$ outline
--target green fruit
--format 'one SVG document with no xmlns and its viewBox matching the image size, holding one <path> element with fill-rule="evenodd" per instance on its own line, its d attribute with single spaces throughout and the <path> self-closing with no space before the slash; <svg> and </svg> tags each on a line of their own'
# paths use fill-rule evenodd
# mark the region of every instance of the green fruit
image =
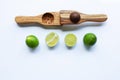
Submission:
<svg viewBox="0 0 120 80">
<path fill-rule="evenodd" d="M 85 35 L 83 39 L 84 44 L 87 46 L 92 46 L 96 43 L 97 39 L 96 35 L 92 33 L 89 33 L 85 34 Z"/>
<path fill-rule="evenodd" d="M 28 35 L 26 38 L 26 42 L 27 46 L 31 48 L 35 48 L 39 45 L 39 41 L 36 36 L 32 35 Z"/>
<path fill-rule="evenodd" d="M 66 46 L 71 47 L 75 46 L 76 42 L 77 42 L 77 38 L 74 34 L 70 33 L 66 35 L 64 40 L 66 45 Z"/>
<path fill-rule="evenodd" d="M 49 47 L 53 47 L 58 43 L 59 39 L 59 37 L 56 33 L 52 32 L 50 33 L 46 36 L 46 43 Z"/>
</svg>

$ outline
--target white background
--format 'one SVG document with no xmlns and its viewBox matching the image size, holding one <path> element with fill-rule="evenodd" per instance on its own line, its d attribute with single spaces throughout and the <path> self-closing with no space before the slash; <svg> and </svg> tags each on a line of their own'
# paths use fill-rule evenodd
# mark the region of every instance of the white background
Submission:
<svg viewBox="0 0 120 80">
<path fill-rule="evenodd" d="M 0 0 L 0 80 L 120 80 L 120 35 L 119 37 L 120 31 L 120 11 L 119 9 L 120 5 L 120 1 L 118 0 Z M 85 23 L 80 25 L 73 28 L 66 29 L 66 27 L 61 29 L 46 29 L 41 26 L 37 26 L 23 27 L 18 26 L 15 21 L 15 16 L 20 15 L 38 15 L 45 12 L 52 11 L 58 11 L 61 10 L 77 10 L 77 11 L 90 14 L 94 14 L 103 13 L 108 15 L 108 19 L 105 23 L 101 24 L 97 23 L 91 24 L 93 23 Z M 60 40 L 59 43 L 56 47 L 52 49 L 48 48 L 45 42 L 45 39 L 46 35 L 50 32 L 55 32 L 60 36 Z M 89 32 L 91 32 L 96 34 L 97 38 L 98 39 L 96 44 L 90 49 L 86 49 L 84 45 L 82 40 L 84 35 Z M 40 40 L 40 44 L 38 48 L 34 50 L 31 50 L 26 46 L 25 41 L 26 36 L 30 34 L 33 34 L 37 36 Z M 75 47 L 71 49 L 69 49 L 65 46 L 64 42 L 64 38 L 67 33 L 73 33 L 77 35 L 78 41 Z M 69 27 L 68 25 L 67 28 Z"/>
</svg>

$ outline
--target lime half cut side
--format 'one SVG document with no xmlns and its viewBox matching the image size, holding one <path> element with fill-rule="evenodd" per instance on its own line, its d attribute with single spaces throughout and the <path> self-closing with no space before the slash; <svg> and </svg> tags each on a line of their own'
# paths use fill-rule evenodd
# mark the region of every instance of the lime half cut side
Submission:
<svg viewBox="0 0 120 80">
<path fill-rule="evenodd" d="M 76 42 L 77 42 L 77 38 L 74 34 L 70 33 L 66 35 L 64 40 L 66 45 L 66 46 L 71 47 L 75 46 Z"/>
<path fill-rule="evenodd" d="M 59 37 L 56 33 L 52 32 L 50 33 L 46 36 L 46 43 L 49 47 L 53 47 L 58 43 L 59 39 Z"/>
</svg>

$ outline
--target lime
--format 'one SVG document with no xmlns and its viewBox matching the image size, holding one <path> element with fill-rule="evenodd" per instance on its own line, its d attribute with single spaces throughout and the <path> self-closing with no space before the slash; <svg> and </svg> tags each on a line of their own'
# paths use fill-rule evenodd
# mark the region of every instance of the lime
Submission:
<svg viewBox="0 0 120 80">
<path fill-rule="evenodd" d="M 35 48 L 39 45 L 39 41 L 36 36 L 32 35 L 28 35 L 26 38 L 26 42 L 27 46 L 31 48 Z"/>
<path fill-rule="evenodd" d="M 91 33 L 87 33 L 87 35 L 86 33 L 83 39 L 84 44 L 87 46 L 91 46 L 95 44 L 97 40 L 97 38 L 95 34 Z"/>
<path fill-rule="evenodd" d="M 52 32 L 50 33 L 46 36 L 46 43 L 49 47 L 53 47 L 58 43 L 59 39 L 59 37 L 56 33 Z"/>
<path fill-rule="evenodd" d="M 66 45 L 66 46 L 71 47 L 75 46 L 76 42 L 77 42 L 77 38 L 74 34 L 70 33 L 66 35 L 64 40 Z"/>
</svg>

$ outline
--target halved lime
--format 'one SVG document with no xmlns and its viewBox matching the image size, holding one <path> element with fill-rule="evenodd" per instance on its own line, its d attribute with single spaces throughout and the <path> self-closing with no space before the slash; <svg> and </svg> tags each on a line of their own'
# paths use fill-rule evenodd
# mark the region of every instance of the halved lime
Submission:
<svg viewBox="0 0 120 80">
<path fill-rule="evenodd" d="M 49 47 L 53 47 L 58 43 L 59 39 L 59 37 L 56 33 L 52 32 L 50 33 L 46 36 L 46 43 Z"/>
<path fill-rule="evenodd" d="M 70 33 L 66 35 L 64 40 L 66 45 L 66 46 L 71 47 L 75 46 L 76 42 L 77 42 L 77 38 L 74 34 Z"/>
<path fill-rule="evenodd" d="M 97 39 L 96 35 L 92 33 L 89 33 L 85 34 L 85 35 L 83 39 L 84 44 L 87 46 L 92 46 L 96 43 Z"/>
<path fill-rule="evenodd" d="M 39 41 L 37 37 L 33 35 L 28 35 L 26 38 L 26 42 L 27 46 L 31 48 L 35 48 L 39 45 Z"/>
</svg>

